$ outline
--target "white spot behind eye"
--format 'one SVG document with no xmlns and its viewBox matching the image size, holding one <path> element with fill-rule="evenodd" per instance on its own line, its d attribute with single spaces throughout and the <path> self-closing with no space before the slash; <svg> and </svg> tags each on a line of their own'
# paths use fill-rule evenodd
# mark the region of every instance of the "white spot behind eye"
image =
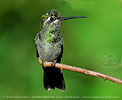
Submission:
<svg viewBox="0 0 122 100">
<path fill-rule="evenodd" d="M 50 22 L 50 18 L 52 17 L 47 17 L 49 18 L 45 20 L 44 23 L 45 25 L 49 20 Z M 56 20 L 51 23 L 52 24 L 56 24 L 59 20 L 56 19 Z"/>
<path fill-rule="evenodd" d="M 44 23 L 44 24 L 48 22 L 49 21 L 51 17 L 47 17 L 49 18 L 45 20 Z"/>
</svg>

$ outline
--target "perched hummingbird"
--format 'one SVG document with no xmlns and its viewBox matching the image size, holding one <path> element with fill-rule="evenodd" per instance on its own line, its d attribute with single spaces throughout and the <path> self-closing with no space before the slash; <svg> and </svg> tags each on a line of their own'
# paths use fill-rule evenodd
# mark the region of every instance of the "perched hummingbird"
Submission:
<svg viewBox="0 0 122 100">
<path fill-rule="evenodd" d="M 61 23 L 65 20 L 76 18 L 86 18 L 86 16 L 69 17 L 62 17 L 59 12 L 53 9 L 48 11 L 42 16 L 41 21 L 41 25 L 40 25 L 42 30 L 38 33 L 37 34 L 35 38 L 36 50 L 37 57 L 41 57 L 39 58 L 43 61 L 42 62 L 48 61 L 49 62 L 53 62 L 55 66 L 55 63 L 60 63 L 62 57 L 63 51 L 63 40 L 59 30 L 60 30 Z M 46 67 L 42 66 L 44 71 L 44 88 L 48 90 L 58 88 L 62 90 L 65 90 L 65 84 L 62 71 L 61 70 L 61 69 L 53 67 Z"/>
</svg>

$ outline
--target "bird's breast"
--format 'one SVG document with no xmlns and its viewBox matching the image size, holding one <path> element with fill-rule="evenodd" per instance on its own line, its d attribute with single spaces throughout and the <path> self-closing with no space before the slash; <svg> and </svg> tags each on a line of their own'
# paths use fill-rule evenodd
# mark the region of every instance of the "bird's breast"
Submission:
<svg viewBox="0 0 122 100">
<path fill-rule="evenodd" d="M 44 43 L 44 45 L 40 47 L 40 53 L 39 53 L 42 60 L 45 61 L 51 61 L 51 62 L 56 60 L 60 54 L 61 52 L 61 46 L 57 43 L 52 43 L 52 44 L 47 41 L 48 42 Z"/>
</svg>

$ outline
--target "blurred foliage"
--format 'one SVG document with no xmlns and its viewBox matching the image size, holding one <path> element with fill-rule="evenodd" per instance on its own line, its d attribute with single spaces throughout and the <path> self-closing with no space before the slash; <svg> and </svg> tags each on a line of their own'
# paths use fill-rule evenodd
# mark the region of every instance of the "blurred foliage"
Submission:
<svg viewBox="0 0 122 100">
<path fill-rule="evenodd" d="M 64 40 L 64 52 L 62 60 L 62 63 L 84 68 L 96 71 L 117 77 L 122 79 L 122 61 L 121 63 L 122 57 L 122 24 L 122 15 L 121 0 L 0 0 L 0 96 L 63 96 L 63 97 L 68 96 L 76 96 L 80 97 L 87 96 L 120 96 L 122 87 L 120 85 L 101 79 L 69 71 L 63 71 L 65 79 L 66 86 L 66 90 L 63 92 L 57 89 L 49 91 L 46 91 L 43 86 L 43 71 L 35 55 L 35 44 L 34 38 L 36 33 L 40 31 L 40 19 L 43 13 L 48 10 L 52 9 L 56 9 L 60 12 L 62 16 L 68 17 L 73 16 L 89 16 L 85 19 L 78 19 L 70 20 L 63 22 L 61 29 L 61 33 Z M 15 98 L 11 100 L 17 100 Z M 62 99 L 65 100 L 65 98 Z"/>
</svg>

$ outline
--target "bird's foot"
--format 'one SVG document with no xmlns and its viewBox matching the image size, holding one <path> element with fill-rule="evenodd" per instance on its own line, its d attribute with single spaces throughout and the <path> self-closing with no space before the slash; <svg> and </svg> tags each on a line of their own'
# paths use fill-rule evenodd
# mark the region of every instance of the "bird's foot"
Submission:
<svg viewBox="0 0 122 100">
<path fill-rule="evenodd" d="M 55 67 L 56 61 L 52 62 L 51 66 L 54 67 Z"/>
</svg>

